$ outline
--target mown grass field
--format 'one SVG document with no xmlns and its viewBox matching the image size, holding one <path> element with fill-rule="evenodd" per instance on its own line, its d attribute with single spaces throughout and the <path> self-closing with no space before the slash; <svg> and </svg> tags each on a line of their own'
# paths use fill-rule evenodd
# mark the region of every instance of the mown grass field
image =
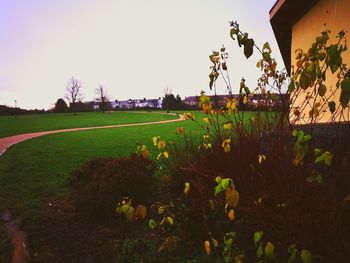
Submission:
<svg viewBox="0 0 350 263">
<path fill-rule="evenodd" d="M 75 115 L 71 113 L 61 113 L 63 114 L 55 113 L 26 115 L 10 116 L 0 116 L 0 138 L 25 133 L 61 129 L 72 128 L 89 127 L 109 125 L 127 124 L 132 123 L 149 122 L 163 120 L 175 119 L 177 116 L 167 114 L 163 111 L 156 111 L 151 114 L 147 112 L 108 112 L 104 113 L 98 112 L 94 112 L 78 113 Z"/>
<path fill-rule="evenodd" d="M 153 148 L 151 142 L 153 136 L 159 135 L 167 139 L 174 137 L 176 130 L 179 125 L 184 126 L 185 129 L 195 128 L 195 124 L 189 121 L 133 127 L 126 127 L 64 133 L 45 136 L 40 137 L 19 143 L 10 148 L 0 159 L 0 209 L 4 207 L 8 207 L 23 216 L 35 214 L 36 210 L 43 201 L 53 195 L 67 191 L 66 182 L 70 172 L 87 160 L 98 157 L 105 156 L 119 156 L 126 155 L 135 150 L 138 142 L 146 145 L 151 149 Z M 141 114 L 146 120 L 148 115 L 157 116 L 161 118 L 169 115 L 149 114 Z M 136 113 L 131 113 L 130 116 L 136 116 Z M 171 114 L 169 117 L 174 118 Z"/>
<path fill-rule="evenodd" d="M 136 150 L 136 143 L 145 144 L 153 153 L 153 159 L 158 153 L 152 144 L 152 138 L 159 135 L 168 141 L 176 137 L 177 126 L 183 126 L 185 131 L 195 132 L 202 129 L 192 121 L 188 120 L 172 123 L 131 127 L 112 128 L 54 134 L 28 140 L 15 145 L 6 151 L 0 158 L 0 208 L 8 207 L 22 216 L 34 215 L 42 202 L 51 196 L 68 190 L 66 183 L 69 176 L 72 171 L 86 161 L 97 157 L 110 156 L 124 156 Z M 124 112 L 111 114 L 93 113 L 83 113 L 77 116 L 81 121 L 77 122 L 72 121 L 76 116 L 68 115 L 49 115 L 30 118 L 24 115 L 24 121 L 29 125 L 28 129 L 36 127 L 45 130 L 56 127 L 54 122 L 62 119 L 61 128 L 70 128 L 79 125 L 93 126 L 99 124 L 125 123 L 144 122 L 178 118 L 173 115 L 154 113 L 134 113 Z M 10 127 L 6 132 L 16 132 L 23 133 L 24 124 L 10 118 Z M 196 118 L 201 124 L 205 113 L 199 112 L 194 112 Z M 37 123 L 40 119 L 44 120 L 42 124 Z M 252 114 L 246 114 L 247 120 Z"/>
</svg>

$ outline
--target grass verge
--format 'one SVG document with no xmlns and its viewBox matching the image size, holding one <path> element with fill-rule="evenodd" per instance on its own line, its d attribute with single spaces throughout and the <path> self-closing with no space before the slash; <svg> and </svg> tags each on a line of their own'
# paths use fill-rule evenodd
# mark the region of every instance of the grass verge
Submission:
<svg viewBox="0 0 350 263">
<path fill-rule="evenodd" d="M 149 122 L 174 119 L 178 117 L 168 114 L 162 111 L 152 112 L 153 113 L 145 112 L 109 112 L 105 113 L 97 112 L 91 112 L 79 113 L 75 115 L 71 113 L 65 113 L 61 114 L 57 113 L 40 114 L 30 115 L 6 116 L 0 116 L 0 138 L 20 134 L 32 132 L 44 131 L 61 129 L 72 128 L 89 127 L 109 125 L 127 124 L 134 123 Z"/>
</svg>

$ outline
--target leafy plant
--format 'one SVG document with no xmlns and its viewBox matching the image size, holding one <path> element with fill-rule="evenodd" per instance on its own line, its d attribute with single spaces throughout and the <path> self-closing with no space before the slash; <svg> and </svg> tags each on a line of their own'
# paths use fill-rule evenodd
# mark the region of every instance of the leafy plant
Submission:
<svg viewBox="0 0 350 263">
<path fill-rule="evenodd" d="M 131 196 L 136 203 L 146 203 L 152 195 L 152 178 L 155 171 L 155 163 L 141 155 L 133 154 L 127 157 L 100 159 L 90 161 L 80 169 L 73 173 L 72 178 L 72 185 L 75 189 L 74 200 L 78 210 L 89 218 L 103 220 L 114 218 L 114 213 L 116 201 L 121 199 L 126 196 Z M 124 213 L 133 219 L 135 211 L 127 211 L 131 213 Z"/>
</svg>

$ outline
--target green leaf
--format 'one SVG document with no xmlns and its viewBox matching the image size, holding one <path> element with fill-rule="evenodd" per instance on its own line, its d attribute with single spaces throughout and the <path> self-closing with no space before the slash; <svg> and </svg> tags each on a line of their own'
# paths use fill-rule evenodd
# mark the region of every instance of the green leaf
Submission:
<svg viewBox="0 0 350 263">
<path fill-rule="evenodd" d="M 211 79 L 210 78 L 209 87 L 211 91 L 213 86 L 214 80 L 213 79 Z"/>
<path fill-rule="evenodd" d="M 233 40 L 235 40 L 234 35 L 237 35 L 238 33 L 238 29 L 234 28 L 233 27 L 230 31 L 230 35 Z"/>
<path fill-rule="evenodd" d="M 310 135 L 305 135 L 303 138 L 303 142 L 306 142 L 311 140 L 312 138 L 312 136 Z"/>
<path fill-rule="evenodd" d="M 288 87 L 288 92 L 293 92 L 295 88 L 295 84 L 294 81 L 291 81 Z"/>
<path fill-rule="evenodd" d="M 343 107 L 347 107 L 348 104 L 350 99 L 350 78 L 346 79 L 344 79 L 341 83 L 341 87 L 340 102 L 342 106 Z"/>
<path fill-rule="evenodd" d="M 299 81 L 300 85 L 301 88 L 305 90 L 306 89 L 310 86 L 311 86 L 311 79 L 308 75 L 303 72 L 304 73 L 301 73 Z"/>
<path fill-rule="evenodd" d="M 316 172 L 314 172 L 313 175 L 306 177 L 307 182 L 312 183 L 312 182 L 316 182 L 320 184 L 324 183 L 323 182 L 323 177 L 320 173 Z"/>
<path fill-rule="evenodd" d="M 318 148 L 315 148 L 314 150 L 314 154 L 315 156 L 319 156 L 322 152 L 322 150 Z"/>
<path fill-rule="evenodd" d="M 242 36 L 238 34 L 237 35 L 237 41 L 240 48 L 242 45 Z"/>
<path fill-rule="evenodd" d="M 263 236 L 263 231 L 259 231 L 254 233 L 254 238 L 253 236 L 255 245 L 256 247 L 257 245 L 261 240 Z"/>
<path fill-rule="evenodd" d="M 328 101 L 328 106 L 331 113 L 333 114 L 335 112 L 336 108 L 336 103 L 334 101 L 330 101 L 329 103 Z"/>
<path fill-rule="evenodd" d="M 342 62 L 341 53 L 339 49 L 338 51 L 338 46 L 336 45 L 330 45 L 327 52 L 328 57 L 327 58 L 327 63 L 330 68 L 332 73 L 335 73 L 341 64 Z"/>
<path fill-rule="evenodd" d="M 263 52 L 263 57 L 266 61 L 270 62 L 271 61 L 271 57 L 269 53 L 267 52 Z"/>
<path fill-rule="evenodd" d="M 157 226 L 156 222 L 152 219 L 150 219 L 149 222 L 149 228 L 153 229 Z"/>
<path fill-rule="evenodd" d="M 250 91 L 248 87 L 246 86 L 244 86 L 244 89 L 246 94 L 250 94 Z"/>
<path fill-rule="evenodd" d="M 261 242 L 256 252 L 256 256 L 259 260 L 262 256 L 263 254 L 263 250 Z"/>
<path fill-rule="evenodd" d="M 215 188 L 215 196 L 224 190 L 222 187 L 223 186 L 219 183 Z"/>
<path fill-rule="evenodd" d="M 319 156 L 315 159 L 315 163 L 319 163 L 324 161 L 324 155 L 323 154 Z"/>
<path fill-rule="evenodd" d="M 254 40 L 252 39 L 247 39 L 245 43 L 244 44 L 244 53 L 247 59 L 253 54 Z"/>
<path fill-rule="evenodd" d="M 330 166 L 332 162 L 333 156 L 334 155 L 330 152 L 327 151 L 323 153 L 324 157 L 324 161 L 325 165 Z"/>
<path fill-rule="evenodd" d="M 323 97 L 326 93 L 327 89 L 325 85 L 323 85 L 323 84 L 319 86 L 318 92 L 321 97 Z"/>
<path fill-rule="evenodd" d="M 312 256 L 311 252 L 305 249 L 301 250 L 301 252 L 300 257 L 303 263 L 312 263 Z"/>
<path fill-rule="evenodd" d="M 126 204 L 124 204 L 121 208 L 122 213 L 127 214 L 130 208 L 130 205 Z"/>
<path fill-rule="evenodd" d="M 225 189 L 229 187 L 231 182 L 232 182 L 232 180 L 228 178 L 224 178 L 226 179 L 222 179 L 220 182 L 221 185 L 223 190 L 227 190 Z"/>
<path fill-rule="evenodd" d="M 299 250 L 296 249 L 296 245 L 295 244 L 288 247 L 288 252 L 290 255 L 289 260 L 288 258 L 288 263 L 295 263 L 297 251 Z"/>
</svg>

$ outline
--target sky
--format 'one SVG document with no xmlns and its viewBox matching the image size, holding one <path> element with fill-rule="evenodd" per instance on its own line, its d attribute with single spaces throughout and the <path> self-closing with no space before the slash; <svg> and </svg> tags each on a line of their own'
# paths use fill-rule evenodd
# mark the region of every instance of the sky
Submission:
<svg viewBox="0 0 350 263">
<path fill-rule="evenodd" d="M 260 72 L 255 66 L 260 56 L 256 51 L 248 61 L 244 56 L 243 51 L 230 37 L 229 21 L 237 21 L 242 31 L 249 33 L 259 47 L 268 41 L 280 68 L 284 66 L 269 20 L 269 11 L 276 0 L 93 0 L 0 0 L 0 105 L 14 106 L 16 99 L 18 107 L 29 109 L 48 109 L 53 107 L 58 98 L 64 98 L 67 81 L 73 76 L 81 81 L 85 101 L 91 101 L 96 97 L 95 90 L 99 85 L 105 86 L 111 99 L 126 100 L 130 98 L 156 98 L 164 96 L 164 90 L 168 89 L 182 97 L 197 95 L 203 90 L 212 95 L 208 87 L 210 67 L 211 63 L 208 57 L 213 50 L 218 50 L 224 45 L 229 54 L 228 68 L 234 93 L 238 91 L 240 79 L 245 76 L 247 87 L 255 88 Z M 223 81 L 217 83 L 218 94 L 225 94 L 226 90 Z"/>
</svg>

